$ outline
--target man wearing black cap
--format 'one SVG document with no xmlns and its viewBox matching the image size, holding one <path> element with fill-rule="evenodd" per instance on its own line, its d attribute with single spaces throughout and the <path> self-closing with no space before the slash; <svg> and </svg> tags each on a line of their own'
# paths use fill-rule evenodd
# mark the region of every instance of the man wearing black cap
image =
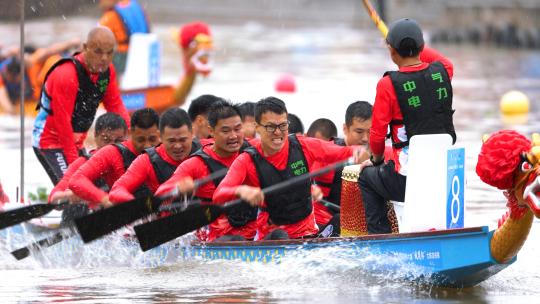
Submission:
<svg viewBox="0 0 540 304">
<path fill-rule="evenodd" d="M 415 20 L 405 18 L 394 22 L 390 26 L 386 41 L 392 60 L 399 67 L 398 71 L 386 72 L 377 85 L 376 97 L 374 105 L 370 138 L 371 158 L 363 163 L 364 168 L 359 178 L 368 226 L 368 232 L 372 234 L 392 232 L 387 216 L 386 200 L 404 201 L 406 181 L 409 137 L 419 134 L 449 133 L 455 143 L 456 137 L 453 124 L 452 93 L 451 79 L 453 75 L 453 66 L 451 62 L 435 50 L 425 46 L 421 28 Z M 388 126 L 393 144 L 394 161 L 385 164 L 383 157 Z"/>
</svg>

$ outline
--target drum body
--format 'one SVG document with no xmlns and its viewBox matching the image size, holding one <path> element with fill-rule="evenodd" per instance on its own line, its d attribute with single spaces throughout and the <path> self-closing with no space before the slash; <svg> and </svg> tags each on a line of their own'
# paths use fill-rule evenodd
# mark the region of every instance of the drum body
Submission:
<svg viewBox="0 0 540 304">
<path fill-rule="evenodd" d="M 352 165 L 344 167 L 342 174 L 341 208 L 340 216 L 341 236 L 343 237 L 367 235 L 367 228 L 364 205 L 363 203 L 358 181 L 360 170 L 360 165 Z"/>
<path fill-rule="evenodd" d="M 364 205 L 361 192 L 358 181 L 360 173 L 360 165 L 354 165 L 350 166 L 346 166 L 343 170 L 342 177 L 341 206 L 340 218 L 341 226 L 341 236 L 344 237 L 368 235 L 367 224 Z M 388 211 L 388 217 L 392 227 L 392 233 L 399 233 L 398 221 L 394 211 L 393 204 L 387 201 Z"/>
</svg>

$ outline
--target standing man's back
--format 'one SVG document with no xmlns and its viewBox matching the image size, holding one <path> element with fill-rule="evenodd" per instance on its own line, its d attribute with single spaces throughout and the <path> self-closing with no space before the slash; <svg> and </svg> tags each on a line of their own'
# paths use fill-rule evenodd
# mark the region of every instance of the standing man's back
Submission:
<svg viewBox="0 0 540 304">
<path fill-rule="evenodd" d="M 405 195 L 410 138 L 415 135 L 446 133 L 452 136 L 455 142 L 456 136 L 453 124 L 452 93 L 451 81 L 453 74 L 453 65 L 448 59 L 435 50 L 425 46 L 422 31 L 417 22 L 411 19 L 401 19 L 390 24 L 386 42 L 391 59 L 399 67 L 398 71 L 387 72 L 378 83 L 376 97 L 373 109 L 372 124 L 369 141 L 372 157 L 363 164 L 364 168 L 360 175 L 359 182 L 365 207 L 368 232 L 372 234 L 391 233 L 391 226 L 388 219 L 386 200 L 404 201 Z M 393 160 L 384 163 L 385 140 L 389 130 L 392 141 Z"/>
</svg>

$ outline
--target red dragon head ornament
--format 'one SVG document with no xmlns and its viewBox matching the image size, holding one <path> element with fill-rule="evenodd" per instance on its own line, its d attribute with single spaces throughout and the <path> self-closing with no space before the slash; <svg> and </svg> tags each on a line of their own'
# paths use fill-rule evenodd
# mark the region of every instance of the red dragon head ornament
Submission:
<svg viewBox="0 0 540 304">
<path fill-rule="evenodd" d="M 212 65 L 210 61 L 210 54 L 213 47 L 213 42 L 209 26 L 205 23 L 198 21 L 186 24 L 181 27 L 178 33 L 178 41 L 184 53 L 184 68 L 188 71 L 195 71 L 207 76 L 212 70 Z"/>
<path fill-rule="evenodd" d="M 510 201 L 516 202 L 521 209 L 526 206 L 532 211 L 537 218 L 540 218 L 540 201 L 537 196 L 540 192 L 540 147 L 534 146 L 529 139 L 517 132 L 512 130 L 502 130 L 493 134 L 484 142 L 479 155 L 476 171 L 482 181 L 499 189 L 508 191 Z M 511 199 L 512 195 L 515 199 Z"/>
</svg>

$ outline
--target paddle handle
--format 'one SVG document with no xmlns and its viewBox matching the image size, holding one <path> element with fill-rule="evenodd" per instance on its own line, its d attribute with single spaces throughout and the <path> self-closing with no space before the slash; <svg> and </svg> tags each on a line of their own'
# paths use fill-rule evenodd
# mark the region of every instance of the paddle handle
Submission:
<svg viewBox="0 0 540 304">
<path fill-rule="evenodd" d="M 194 204 L 200 204 L 202 200 L 196 199 L 193 200 L 189 200 L 184 202 L 168 204 L 169 205 L 163 205 L 159 206 L 159 211 L 161 212 L 166 211 L 177 210 L 182 211 L 186 209 L 189 205 Z"/>
<path fill-rule="evenodd" d="M 375 9 L 374 9 L 369 0 L 363 0 L 363 3 L 370 17 L 376 26 L 385 38 L 387 38 L 386 37 L 388 33 L 388 29 L 385 23 L 380 17 Z"/>
<path fill-rule="evenodd" d="M 212 173 L 206 176 L 196 180 L 194 180 L 194 191 L 203 185 L 214 180 L 214 179 L 222 177 L 226 175 L 228 171 L 228 167 L 223 169 L 219 170 Z M 167 193 L 162 195 L 158 196 L 159 199 L 164 200 L 177 197 L 181 194 L 178 188 L 179 187 L 174 187 L 174 189 Z"/>
<path fill-rule="evenodd" d="M 266 195 L 271 194 L 280 190 L 306 180 L 323 175 L 331 171 L 350 165 L 354 164 L 354 159 L 355 158 L 351 157 L 346 160 L 334 163 L 327 166 L 311 172 L 309 174 L 305 174 L 297 176 L 283 182 L 278 183 L 263 189 L 262 192 Z"/>
<path fill-rule="evenodd" d="M 54 209 L 59 210 L 63 210 L 63 208 L 70 204 L 70 201 L 66 199 L 62 199 L 58 201 L 52 203 L 53 206 L 54 204 Z"/>
<path fill-rule="evenodd" d="M 319 201 L 322 205 L 326 207 L 330 210 L 336 213 L 339 213 L 341 208 L 340 207 L 340 206 L 324 199 L 319 200 Z"/>
</svg>

